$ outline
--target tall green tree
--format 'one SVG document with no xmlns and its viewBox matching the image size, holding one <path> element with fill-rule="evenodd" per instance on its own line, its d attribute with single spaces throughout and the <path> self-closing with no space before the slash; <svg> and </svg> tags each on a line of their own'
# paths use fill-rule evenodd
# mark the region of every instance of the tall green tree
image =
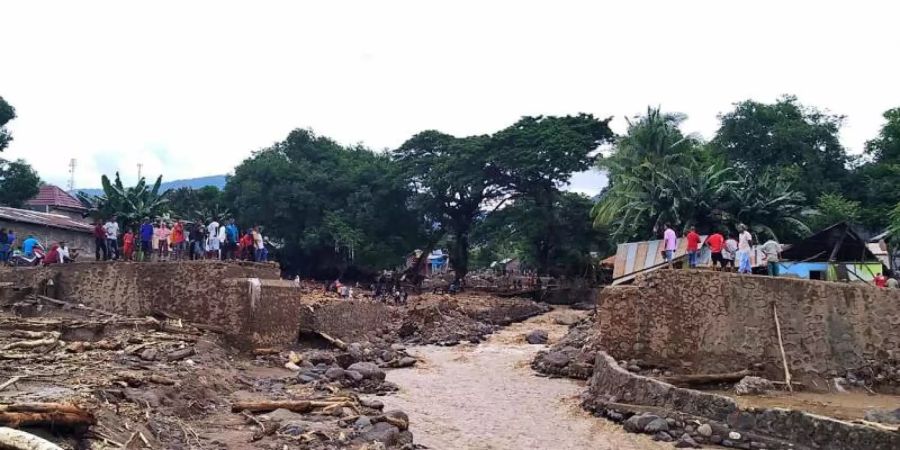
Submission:
<svg viewBox="0 0 900 450">
<path fill-rule="evenodd" d="M 312 131 L 298 129 L 291 132 L 285 140 L 256 153 L 236 167 L 224 190 L 224 197 L 242 226 L 261 225 L 265 236 L 280 246 L 280 259 L 285 270 L 317 277 L 335 277 L 354 271 L 369 272 L 373 270 L 398 266 L 420 241 L 423 224 L 422 216 L 410 208 L 412 194 L 406 181 L 392 164 L 389 155 L 375 153 L 361 146 L 345 147 L 328 138 L 315 135 Z"/>
<path fill-rule="evenodd" d="M 860 203 L 846 198 L 840 194 L 829 193 L 821 195 L 816 203 L 814 212 L 810 214 L 807 223 L 810 229 L 814 231 L 819 230 L 840 222 L 849 222 L 854 223 L 859 220 L 861 213 Z"/>
<path fill-rule="evenodd" d="M 183 187 L 166 191 L 165 196 L 169 201 L 171 214 L 177 218 L 188 220 L 200 220 L 207 223 L 213 219 L 221 220 L 230 218 L 232 214 L 227 205 L 222 191 L 214 186 L 206 186 L 198 189 Z"/>
<path fill-rule="evenodd" d="M 458 279 L 464 278 L 468 270 L 471 231 L 476 219 L 488 203 L 501 201 L 509 193 L 497 183 L 492 169 L 488 146 L 490 139 L 487 135 L 459 138 L 433 130 L 416 134 L 393 152 L 393 157 L 409 182 L 417 197 L 417 202 L 434 222 L 434 226 L 452 235 L 450 253 L 451 261 Z"/>
<path fill-rule="evenodd" d="M 838 134 L 844 118 L 803 105 L 793 96 L 784 96 L 772 104 L 748 100 L 735 104 L 734 110 L 720 116 L 721 124 L 712 142 L 712 146 L 740 170 L 750 173 L 761 173 L 768 170 L 776 170 L 781 177 L 796 184 L 808 199 L 814 199 L 827 192 L 839 192 L 848 181 L 850 159 L 840 142 Z"/>
<path fill-rule="evenodd" d="M 0 152 L 2 152 L 9 144 L 12 140 L 12 136 L 6 127 L 7 123 L 14 119 L 16 116 L 15 109 L 6 101 L 0 96 Z"/>
<path fill-rule="evenodd" d="M 537 236 L 531 240 L 539 273 L 548 273 L 554 253 L 560 246 L 560 227 L 558 207 L 571 204 L 571 197 L 562 198 L 559 188 L 569 182 L 573 173 L 588 170 L 594 163 L 597 148 L 613 140 L 614 134 L 608 126 L 610 119 L 600 120 L 589 114 L 556 117 L 550 116 L 524 117 L 511 126 L 500 131 L 491 136 L 489 145 L 490 169 L 494 172 L 497 183 L 516 198 L 526 200 L 531 206 L 531 220 L 541 226 Z"/>
<path fill-rule="evenodd" d="M 900 154 L 900 108 L 894 108 L 884 113 L 885 122 L 876 138 L 868 141 L 865 146 L 865 154 L 868 159 L 854 170 L 853 180 L 844 191 L 848 198 L 860 203 L 860 222 L 874 231 L 879 232 L 889 225 L 888 211 L 900 202 Z"/>
<path fill-rule="evenodd" d="M 41 182 L 40 178 L 35 170 L 23 160 L 9 161 L 0 159 L 0 205 L 8 206 L 16 208 L 21 208 L 25 202 L 38 194 Z"/>
</svg>

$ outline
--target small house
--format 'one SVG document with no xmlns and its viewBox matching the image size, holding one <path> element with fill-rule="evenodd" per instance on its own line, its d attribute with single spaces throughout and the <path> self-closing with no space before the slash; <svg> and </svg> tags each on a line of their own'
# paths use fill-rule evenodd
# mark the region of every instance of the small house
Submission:
<svg viewBox="0 0 900 450">
<path fill-rule="evenodd" d="M 66 241 L 70 249 L 82 254 L 93 253 L 94 243 L 92 226 L 64 215 L 41 212 L 30 210 L 5 207 L 0 207 L 0 228 L 14 231 L 17 240 L 14 245 L 20 245 L 27 236 L 32 235 L 40 241 L 47 249 L 50 244 Z"/>
<path fill-rule="evenodd" d="M 877 274 L 884 272 L 883 264 L 869 249 L 866 241 L 859 236 L 848 223 L 843 222 L 828 227 L 799 242 L 786 246 L 777 265 L 777 276 L 784 276 L 818 280 L 860 282 L 871 282 Z"/>
<path fill-rule="evenodd" d="M 85 222 L 88 209 L 76 198 L 55 185 L 45 185 L 40 187 L 39 193 L 33 198 L 25 202 L 25 208 L 35 211 L 66 216 L 74 220 Z"/>
</svg>

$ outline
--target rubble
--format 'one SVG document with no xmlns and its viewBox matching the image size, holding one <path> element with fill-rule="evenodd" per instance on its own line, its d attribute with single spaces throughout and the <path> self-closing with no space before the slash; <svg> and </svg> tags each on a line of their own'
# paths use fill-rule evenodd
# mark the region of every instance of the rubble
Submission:
<svg viewBox="0 0 900 450">
<path fill-rule="evenodd" d="M 734 387 L 735 395 L 762 395 L 767 393 L 767 392 L 775 389 L 774 383 L 764 378 L 752 376 L 746 376 L 739 381 Z"/>
</svg>

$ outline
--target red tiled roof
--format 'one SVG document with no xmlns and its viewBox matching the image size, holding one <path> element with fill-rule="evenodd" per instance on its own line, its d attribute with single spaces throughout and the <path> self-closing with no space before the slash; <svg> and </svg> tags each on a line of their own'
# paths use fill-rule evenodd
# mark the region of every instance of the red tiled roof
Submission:
<svg viewBox="0 0 900 450">
<path fill-rule="evenodd" d="M 93 226 L 70 218 L 64 215 L 36 212 L 36 211 L 5 207 L 0 207 L 0 219 L 8 221 L 34 224 L 88 233 L 93 233 Z"/>
<path fill-rule="evenodd" d="M 85 209 L 79 200 L 55 185 L 45 185 L 41 187 L 38 195 L 25 203 L 30 206 L 53 206 L 77 209 Z"/>
</svg>

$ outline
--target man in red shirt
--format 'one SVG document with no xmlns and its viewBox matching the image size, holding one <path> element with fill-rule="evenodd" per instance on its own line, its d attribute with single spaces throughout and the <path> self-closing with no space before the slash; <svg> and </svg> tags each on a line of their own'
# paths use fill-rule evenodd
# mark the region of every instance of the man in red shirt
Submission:
<svg viewBox="0 0 900 450">
<path fill-rule="evenodd" d="M 95 223 L 94 232 L 96 252 L 96 260 L 101 262 L 101 256 L 104 261 L 109 259 L 109 249 L 108 249 L 106 233 L 102 221 L 98 219 Z"/>
<path fill-rule="evenodd" d="M 887 282 L 887 278 L 880 273 L 878 273 L 874 279 L 875 286 L 879 288 L 886 288 Z"/>
<path fill-rule="evenodd" d="M 714 270 L 724 269 L 725 265 L 725 261 L 722 255 L 722 251 L 725 239 L 723 235 L 717 231 L 708 237 L 705 243 L 705 245 L 709 246 L 711 253 L 712 266 Z"/>
<path fill-rule="evenodd" d="M 700 238 L 699 234 L 697 234 L 694 226 L 691 226 L 690 230 L 686 236 L 687 244 L 687 250 L 689 266 L 691 268 L 696 268 L 699 257 Z"/>
</svg>

